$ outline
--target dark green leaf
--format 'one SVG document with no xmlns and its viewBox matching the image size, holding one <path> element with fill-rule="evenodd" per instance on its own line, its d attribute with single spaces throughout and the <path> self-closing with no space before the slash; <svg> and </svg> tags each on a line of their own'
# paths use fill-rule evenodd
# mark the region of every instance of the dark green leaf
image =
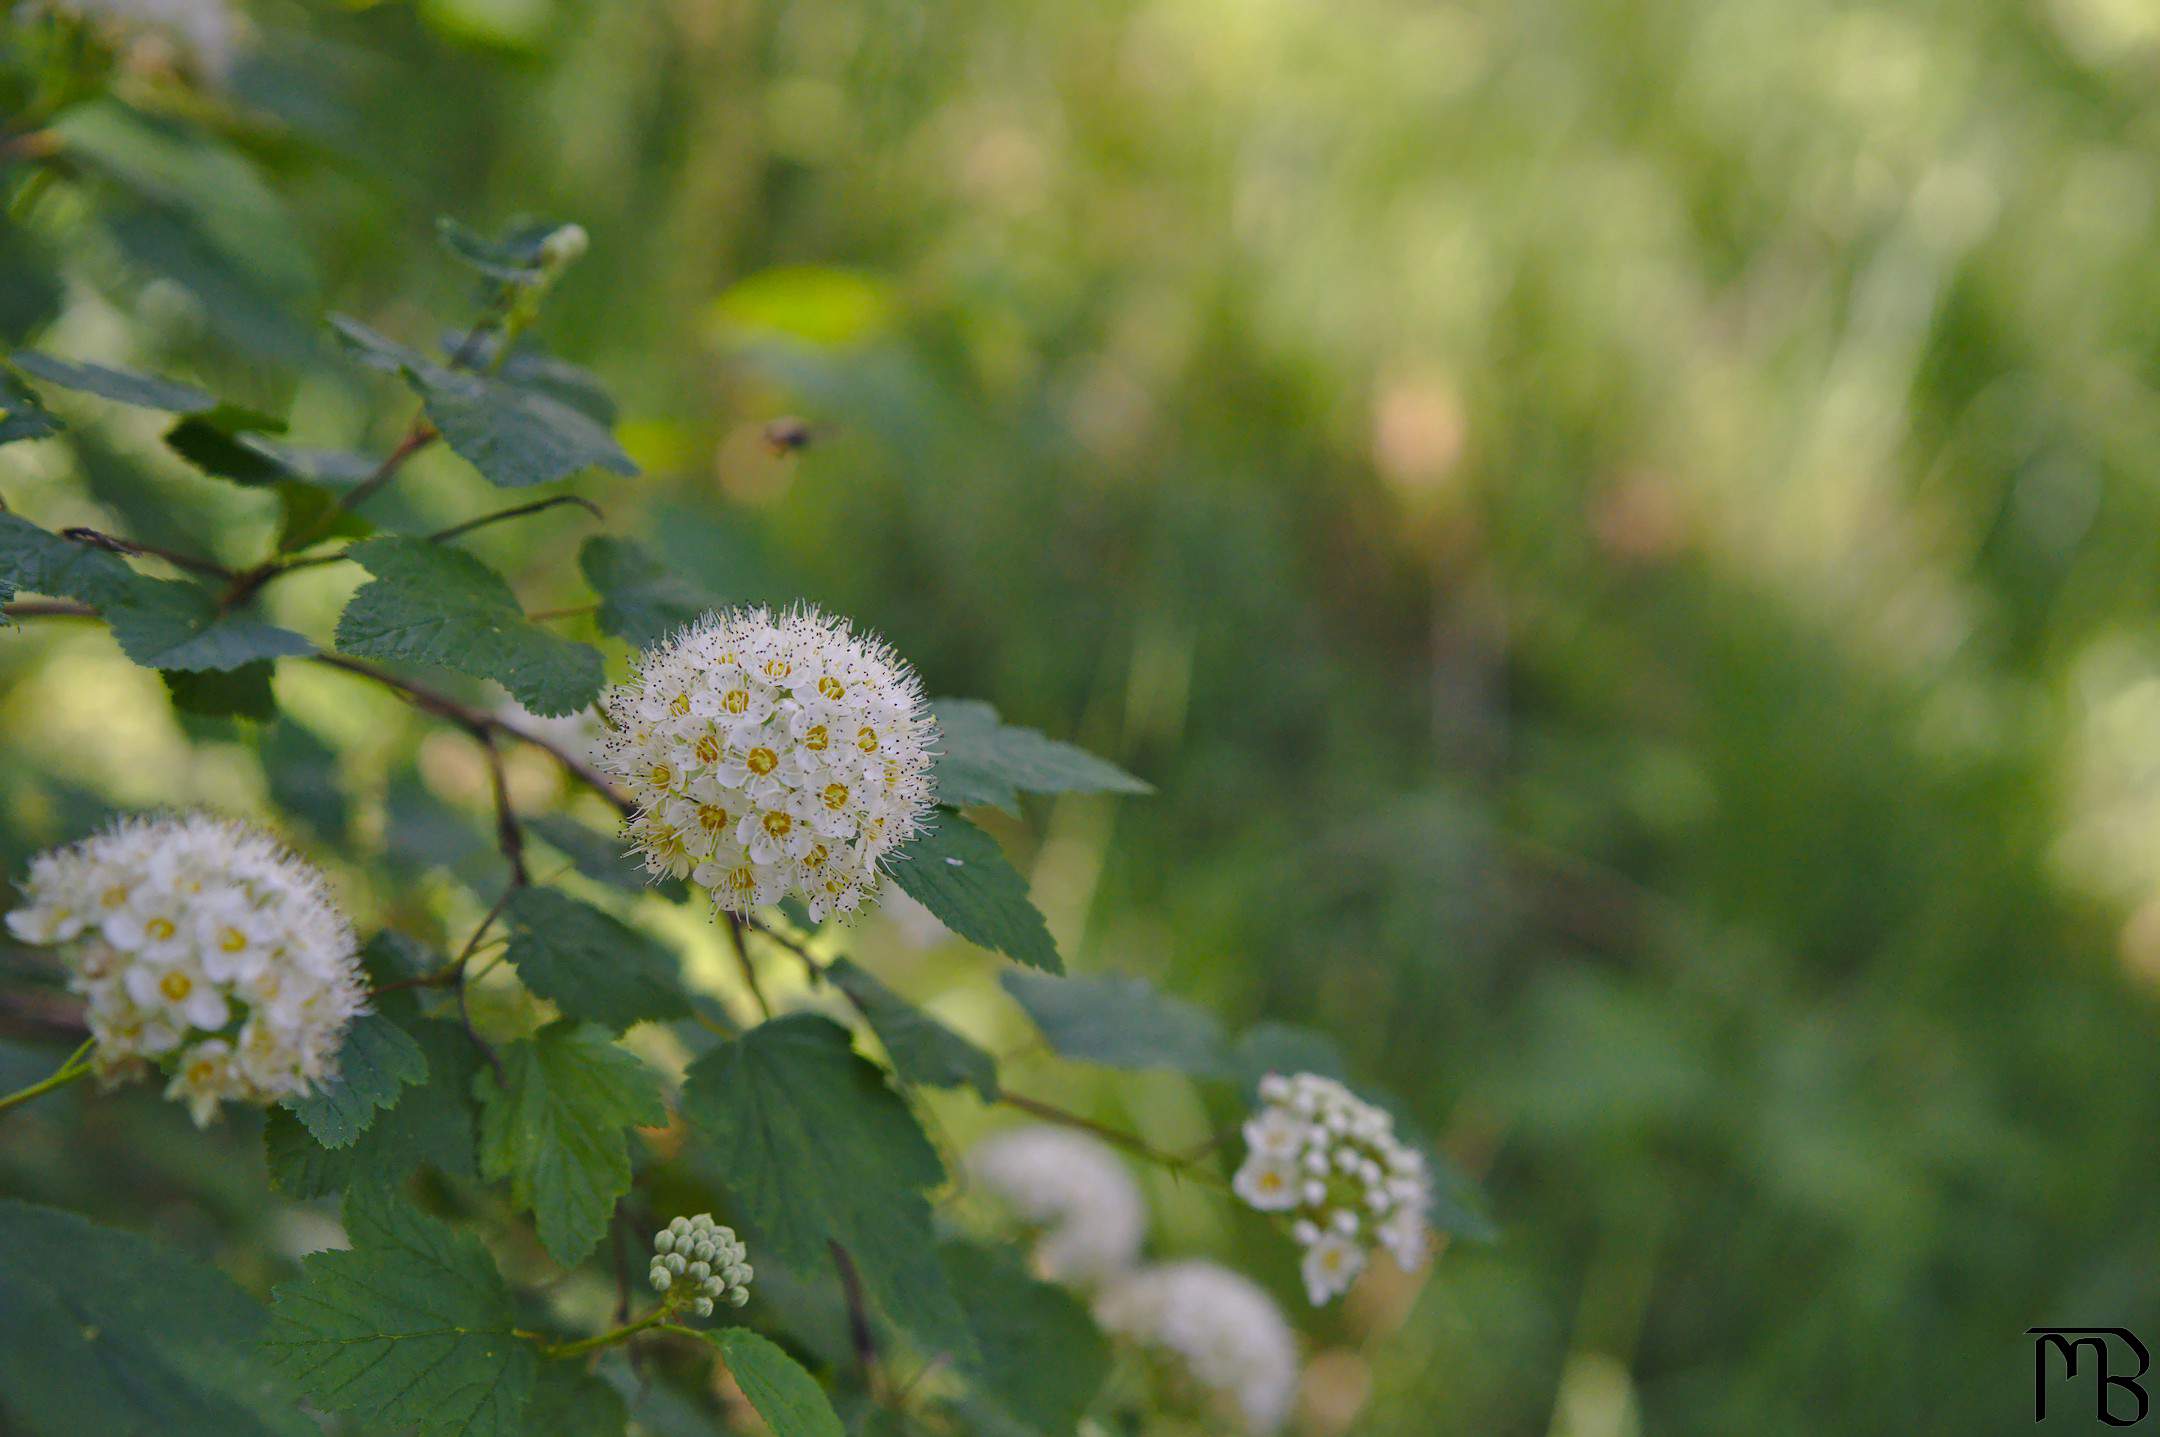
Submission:
<svg viewBox="0 0 2160 1437">
<path fill-rule="evenodd" d="M 597 696 L 604 676 L 599 651 L 562 638 L 526 620 L 507 582 L 471 554 L 453 547 L 412 538 L 382 538 L 355 545 L 350 554 L 377 577 L 354 594 L 336 625 L 337 646 L 355 656 L 429 663 L 502 683 L 528 710 L 541 715 L 565 715 L 590 705 Z"/>
<path fill-rule="evenodd" d="M 137 578 L 125 596 L 104 604 L 104 614 L 124 654 L 145 667 L 185 672 L 228 671 L 266 659 L 313 654 L 316 646 L 300 634 L 256 620 L 221 612 L 215 595 L 190 582 Z"/>
<path fill-rule="evenodd" d="M 537 389 L 522 387 L 505 379 L 427 365 L 405 367 L 405 376 L 423 401 L 428 417 L 452 449 L 499 487 L 524 487 L 554 482 L 591 466 L 628 477 L 640 472 L 605 427 L 579 409 Z"/>
<path fill-rule="evenodd" d="M 344 1217 L 352 1250 L 315 1253 L 303 1259 L 300 1279 L 277 1287 L 264 1349 L 320 1405 L 374 1424 L 415 1427 L 421 1437 L 521 1437 L 522 1413 L 537 1379 L 539 1359 L 534 1349 L 516 1335 L 512 1297 L 478 1237 L 452 1229 L 370 1184 L 361 1184 L 345 1200 Z"/>
<path fill-rule="evenodd" d="M 489 1070 L 476 1075 L 474 1090 L 481 1107 L 480 1154 L 483 1173 L 492 1180 L 509 1179 L 514 1203 L 533 1212 L 542 1246 L 565 1268 L 584 1260 L 605 1233 L 617 1200 L 630 1189 L 631 1173 L 626 1128 L 662 1124 L 667 1118 L 655 1075 L 636 1057 L 612 1042 L 606 1029 L 564 1020 L 502 1050 L 503 1083 Z"/>
<path fill-rule="evenodd" d="M 273 666 L 269 661 L 260 661 L 227 671 L 161 671 L 161 676 L 177 709 L 201 717 L 269 722 L 277 713 L 271 681 Z"/>
<path fill-rule="evenodd" d="M 527 1408 L 523 1437 L 622 1437 L 629 1417 L 622 1397 L 606 1382 L 570 1361 L 544 1362 L 533 1397 Z"/>
<path fill-rule="evenodd" d="M 9 512 L 0 511 L 0 580 L 18 590 L 77 600 L 100 607 L 126 599 L 141 579 L 114 553 L 58 537 Z"/>
<path fill-rule="evenodd" d="M 311 731 L 288 717 L 263 731 L 256 745 L 272 798 L 282 811 L 298 817 L 325 839 L 342 840 L 348 829 L 347 798 L 339 785 L 337 753 Z"/>
<path fill-rule="evenodd" d="M 1059 978 L 1009 971 L 1000 976 L 1005 988 L 1030 1014 L 1054 1050 L 1068 1058 L 1122 1068 L 1172 1068 L 1198 1076 L 1219 1076 L 1230 1069 L 1220 1024 L 1205 1009 L 1164 994 L 1142 978 L 1121 976 Z"/>
<path fill-rule="evenodd" d="M 1230 1056 L 1233 1076 L 1238 1080 L 1248 1101 L 1256 1096 L 1259 1080 L 1270 1073 L 1311 1073 L 1345 1082 L 1349 1081 L 1348 1063 L 1334 1039 L 1325 1034 L 1285 1024 L 1262 1023 L 1242 1033 L 1233 1045 Z"/>
<path fill-rule="evenodd" d="M 934 815 L 929 830 L 910 844 L 888 867 L 893 880 L 957 935 L 979 946 L 1001 951 L 1023 963 L 1057 974 L 1064 968 L 1043 919 L 1028 898 L 1026 883 L 987 833 L 956 813 L 940 812 Z"/>
<path fill-rule="evenodd" d="M 173 452 L 202 472 L 248 486 L 266 486 L 296 477 L 271 451 L 259 447 L 251 434 L 234 434 L 203 418 L 182 419 L 165 434 L 165 443 Z"/>
<path fill-rule="evenodd" d="M 328 321 L 339 339 L 358 363 L 384 373 L 397 374 L 410 367 L 429 366 L 433 361 L 418 351 L 391 339 L 359 321 L 341 314 L 331 314 Z"/>
<path fill-rule="evenodd" d="M 184 414 L 200 413 L 218 407 L 215 397 L 195 386 L 85 362 L 72 362 L 31 350 L 18 350 L 10 356 L 11 362 L 25 372 L 53 384 L 133 406 Z"/>
<path fill-rule="evenodd" d="M 0 366 L 0 444 L 46 438 L 64 429 L 65 425 L 40 404 L 35 393 L 10 370 Z"/>
<path fill-rule="evenodd" d="M 832 1243 L 840 1243 L 852 1257 L 871 1296 L 926 1349 L 971 1356 L 974 1343 L 936 1257 L 930 1210 L 923 1194 L 944 1182 L 944 1167 L 905 1103 L 886 1085 L 878 1069 L 853 1052 L 846 1031 L 819 1015 L 797 1014 L 765 1022 L 737 1039 L 721 1043 L 691 1066 L 683 1096 L 684 1111 L 711 1139 L 713 1158 L 745 1215 L 782 1261 L 806 1272 L 830 1268 Z"/>
<path fill-rule="evenodd" d="M 862 1012 L 885 1047 L 896 1071 L 907 1081 L 941 1087 L 973 1086 L 986 1103 L 996 1099 L 998 1088 L 995 1060 L 987 1053 L 884 985 L 876 977 L 843 957 L 827 967 L 826 974 Z"/>
<path fill-rule="evenodd" d="M 453 1023 L 415 1018 L 410 1002 L 394 1005 L 386 998 L 382 1003 L 417 1042 L 427 1061 L 427 1081 L 402 1092 L 395 1107 L 380 1115 L 348 1148 L 326 1149 L 291 1115 L 280 1108 L 270 1111 L 265 1128 L 265 1146 L 271 1177 L 280 1189 L 295 1197 L 318 1197 L 350 1189 L 357 1182 L 393 1183 L 424 1164 L 456 1176 L 475 1177 L 475 1111 L 471 1095 L 472 1081 L 481 1061 L 463 1030 Z"/>
<path fill-rule="evenodd" d="M 669 571 L 650 551 L 632 541 L 607 537 L 588 538 L 579 555 L 579 565 L 588 583 L 602 597 L 598 619 L 602 630 L 641 648 L 649 647 L 722 603 L 702 587 Z"/>
<path fill-rule="evenodd" d="M 774 1343 L 745 1327 L 730 1327 L 712 1331 L 700 1331 L 698 1335 L 719 1349 L 732 1376 L 774 1437 L 845 1437 L 845 1431 L 826 1394 L 812 1376 Z"/>
<path fill-rule="evenodd" d="M 298 1414 L 290 1388 L 253 1351 L 266 1319 L 262 1307 L 214 1269 L 124 1231 L 96 1226 L 74 1214 L 0 1198 L 0 1429 L 26 1437 L 82 1437 L 86 1434 L 158 1434 L 164 1437 L 303 1437 L 316 1429 Z"/>
<path fill-rule="evenodd" d="M 1109 1372 L 1109 1350 L 1085 1306 L 1070 1293 L 1033 1277 L 1009 1254 L 954 1241 L 942 1249 L 942 1261 L 975 1335 L 981 1358 L 963 1369 L 980 1396 L 1024 1428 L 1047 1435 L 1073 1433 Z"/>
<path fill-rule="evenodd" d="M 286 1098 L 281 1105 L 296 1116 L 320 1144 L 331 1149 L 349 1146 L 374 1122 L 377 1110 L 395 1107 L 405 1086 L 426 1081 L 428 1070 L 425 1056 L 414 1038 L 384 1014 L 375 1011 L 355 1020 L 346 1032 L 338 1060 L 338 1075 L 306 1098 Z"/>
<path fill-rule="evenodd" d="M 664 1021 L 685 1016 L 690 1012 L 681 991 L 679 962 L 666 948 L 607 914 L 551 888 L 525 888 L 515 895 L 506 912 L 513 931 L 507 955 L 530 991 L 553 1002 L 568 1016 L 596 1021 L 618 1031 L 644 1020 Z"/>
<path fill-rule="evenodd" d="M 570 860 L 577 871 L 586 877 L 627 892 L 653 891 L 676 902 L 688 896 L 688 888 L 680 879 L 668 878 L 655 881 L 642 864 L 627 856 L 621 839 L 595 830 L 565 815 L 551 814 L 527 820 L 525 826 Z"/>
<path fill-rule="evenodd" d="M 986 804 L 1017 813 L 1019 793 L 1102 792 L 1141 794 L 1153 792 L 1151 786 L 1085 750 L 1048 738 L 1034 730 L 1002 724 L 993 706 L 976 700 L 940 699 L 932 704 L 939 724 L 941 753 L 936 770 L 939 802 L 956 808 Z"/>
<path fill-rule="evenodd" d="M 437 237 L 447 252 L 488 277 L 507 283 L 523 283 L 536 277 L 543 267 L 542 243 L 561 226 L 552 223 L 527 221 L 511 227 L 500 240 L 490 240 L 451 217 L 443 216 L 437 219 Z"/>
</svg>

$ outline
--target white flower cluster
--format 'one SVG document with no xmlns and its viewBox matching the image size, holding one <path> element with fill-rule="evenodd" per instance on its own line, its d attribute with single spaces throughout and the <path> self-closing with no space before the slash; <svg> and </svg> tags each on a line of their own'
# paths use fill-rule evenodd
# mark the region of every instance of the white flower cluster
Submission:
<svg viewBox="0 0 2160 1437">
<path fill-rule="evenodd" d="M 365 990 L 351 927 L 334 905 L 320 874 L 268 836 L 243 825 L 199 815 L 127 820 L 81 843 L 36 857 L 24 890 L 27 902 L 6 915 L 7 928 L 20 942 L 70 946 L 71 988 L 86 997 L 96 1070 L 107 1085 L 142 1073 L 153 1060 L 172 1073 L 165 1095 L 186 1101 L 197 1124 L 206 1124 L 225 1098 L 264 1104 L 307 1092 L 332 1076 L 344 1029 L 365 1006 Z"/>
<path fill-rule="evenodd" d="M 1228 1406 L 1251 1434 L 1273 1433 L 1286 1418 L 1299 1381 L 1298 1351 L 1292 1330 L 1266 1292 L 1241 1275 L 1211 1262 L 1191 1260 L 1141 1268 L 1116 1279 L 1099 1294 L 1094 1313 L 1105 1330 L 1174 1357 L 1216 1406 Z"/>
<path fill-rule="evenodd" d="M 629 788 L 640 806 L 626 826 L 652 873 L 690 878 L 709 890 L 720 907 L 739 914 L 798 894 L 815 918 L 850 915 L 876 892 L 882 860 L 916 834 L 933 802 L 930 750 L 937 735 L 914 671 L 879 641 L 856 635 L 846 622 L 805 606 L 777 614 L 761 607 L 710 614 L 644 654 L 636 678 L 603 699 L 610 731 L 600 765 Z"/>
<path fill-rule="evenodd" d="M 731 1228 L 716 1224 L 709 1213 L 690 1218 L 677 1217 L 655 1235 L 649 1281 L 654 1290 L 664 1295 L 676 1290 L 678 1278 L 684 1285 L 681 1291 L 691 1294 L 689 1305 L 698 1316 L 711 1316 L 718 1300 L 738 1309 L 747 1303 L 754 1270 L 747 1261 L 747 1249 Z"/>
<path fill-rule="evenodd" d="M 1366 1265 L 1369 1243 L 1386 1247 L 1405 1271 L 1413 1270 L 1426 1252 L 1430 1181 L 1422 1154 L 1395 1138 L 1392 1118 L 1333 1079 L 1307 1073 L 1287 1077 L 1270 1073 L 1259 1085 L 1263 1108 L 1243 1125 L 1249 1153 L 1233 1180 L 1233 1191 L 1258 1211 L 1294 1214 L 1291 1232 L 1305 1251 L 1300 1270 L 1310 1299 L 1316 1306 L 1347 1290 Z"/>
<path fill-rule="evenodd" d="M 1098 1281 L 1128 1267 L 1139 1254 L 1148 1218 L 1143 1197 L 1122 1161 L 1103 1143 L 1082 1133 L 1048 1126 L 1028 1126 L 1003 1131 L 980 1142 L 969 1152 L 968 1163 L 972 1178 L 1029 1225 L 1043 1230 L 1035 1255 L 1044 1274 L 1059 1281 Z"/>
</svg>

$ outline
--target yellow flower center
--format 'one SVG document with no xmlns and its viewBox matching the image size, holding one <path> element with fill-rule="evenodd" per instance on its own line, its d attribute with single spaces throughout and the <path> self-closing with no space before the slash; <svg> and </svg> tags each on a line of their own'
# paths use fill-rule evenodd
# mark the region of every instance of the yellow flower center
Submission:
<svg viewBox="0 0 2160 1437">
<path fill-rule="evenodd" d="M 698 816 L 701 827 L 708 832 L 718 832 L 729 823 L 729 814 L 724 807 L 708 804 L 699 806 Z"/>
<path fill-rule="evenodd" d="M 665 788 L 672 784 L 674 777 L 672 767 L 665 763 L 656 763 L 651 766 L 648 777 L 654 787 Z"/>
<path fill-rule="evenodd" d="M 801 859 L 805 866 L 814 871 L 821 868 L 827 862 L 829 855 L 826 846 L 822 844 L 817 844 Z"/>
<path fill-rule="evenodd" d="M 679 693 L 670 703 L 670 713 L 676 717 L 688 716 L 691 708 L 691 701 L 687 693 Z"/>
<path fill-rule="evenodd" d="M 246 948 L 248 941 L 247 936 L 237 928 L 227 927 L 221 935 L 219 945 L 221 950 L 229 954 L 240 952 Z"/>
<path fill-rule="evenodd" d="M 100 898 L 104 907 L 111 908 L 117 907 L 124 903 L 128 895 L 128 889 L 122 885 L 114 885 L 103 891 Z"/>
<path fill-rule="evenodd" d="M 787 677 L 791 671 L 791 665 L 788 661 L 781 659 L 770 659 L 763 666 L 763 671 L 769 679 L 778 680 Z"/>
<path fill-rule="evenodd" d="M 752 773 L 762 776 L 770 773 L 777 767 L 777 755 L 769 748 L 759 747 L 750 751 L 745 760 L 747 766 Z"/>
<path fill-rule="evenodd" d="M 792 818 L 788 813 L 781 811 L 772 811 L 764 814 L 761 820 L 762 827 L 771 836 L 776 838 L 783 837 L 792 829 Z"/>
<path fill-rule="evenodd" d="M 843 697 L 846 691 L 844 685 L 830 676 L 824 676 L 819 679 L 817 686 L 818 691 L 829 700 L 837 700 Z"/>
<path fill-rule="evenodd" d="M 216 1076 L 217 1066 L 212 1059 L 200 1059 L 188 1066 L 187 1073 L 189 1081 L 198 1086 L 209 1083 Z"/>
<path fill-rule="evenodd" d="M 728 876 L 728 883 L 731 888 L 740 892 L 747 892 L 755 887 L 755 874 L 751 868 L 744 866 L 732 870 Z"/>
<path fill-rule="evenodd" d="M 145 926 L 145 933 L 154 940 L 162 942 L 172 938 L 176 930 L 174 924 L 166 918 L 158 917 L 150 920 Z"/>
<path fill-rule="evenodd" d="M 159 990 L 169 999 L 176 1002 L 183 1000 L 188 997 L 192 990 L 192 980 L 184 973 L 176 971 L 165 974 L 158 984 Z"/>
<path fill-rule="evenodd" d="M 829 810 L 838 810 L 848 801 L 849 791 L 845 785 L 836 782 L 826 786 L 821 792 L 821 800 Z"/>
<path fill-rule="evenodd" d="M 874 729 L 868 726 L 864 726 L 860 729 L 856 738 L 857 746 L 866 754 L 876 752 L 879 746 L 879 739 Z"/>
<path fill-rule="evenodd" d="M 814 751 L 825 751 L 829 745 L 829 737 L 826 725 L 816 725 L 809 729 L 804 735 L 804 746 Z"/>
<path fill-rule="evenodd" d="M 721 701 L 723 711 L 732 715 L 743 715 L 747 710 L 751 698 L 746 689 L 734 689 L 725 693 Z"/>
<path fill-rule="evenodd" d="M 694 747 L 695 755 L 701 763 L 712 764 L 718 762 L 721 752 L 720 744 L 712 734 L 708 733 L 698 739 Z"/>
</svg>

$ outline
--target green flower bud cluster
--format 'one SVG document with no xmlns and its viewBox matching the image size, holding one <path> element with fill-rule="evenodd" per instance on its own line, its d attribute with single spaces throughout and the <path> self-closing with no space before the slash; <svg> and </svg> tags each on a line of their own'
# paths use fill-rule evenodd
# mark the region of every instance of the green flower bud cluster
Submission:
<svg viewBox="0 0 2160 1437">
<path fill-rule="evenodd" d="M 654 1290 L 676 1303 L 687 1297 L 689 1307 L 699 1316 L 711 1316 L 718 1301 L 739 1308 L 748 1301 L 748 1285 L 754 1274 L 747 1260 L 747 1249 L 731 1228 L 716 1224 L 710 1214 L 700 1214 L 693 1218 L 678 1217 L 656 1234 L 649 1280 Z"/>
</svg>

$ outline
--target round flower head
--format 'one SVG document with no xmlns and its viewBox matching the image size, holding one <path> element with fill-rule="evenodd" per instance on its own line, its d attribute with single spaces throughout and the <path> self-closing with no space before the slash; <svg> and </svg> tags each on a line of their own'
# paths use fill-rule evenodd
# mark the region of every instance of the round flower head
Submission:
<svg viewBox="0 0 2160 1437">
<path fill-rule="evenodd" d="M 1029 1126 L 1001 1132 L 977 1144 L 968 1154 L 968 1167 L 975 1181 L 1010 1208 L 1023 1222 L 1044 1229 L 1035 1256 L 1046 1275 L 1065 1282 L 1102 1279 L 1130 1265 L 1139 1252 L 1148 1216 L 1141 1193 L 1120 1158 L 1103 1143 L 1084 1134 L 1048 1126 Z"/>
<path fill-rule="evenodd" d="M 690 1218 L 676 1217 L 654 1236 L 654 1254 L 649 1270 L 649 1283 L 671 1307 L 686 1305 L 699 1316 L 711 1316 L 718 1301 L 740 1309 L 749 1300 L 748 1286 L 755 1273 L 747 1261 L 747 1249 L 731 1228 L 716 1224 L 709 1213 Z"/>
<path fill-rule="evenodd" d="M 1317 1306 L 1346 1290 L 1363 1270 L 1374 1243 L 1386 1248 L 1405 1271 L 1413 1270 L 1426 1252 L 1431 1186 L 1423 1155 L 1395 1137 L 1392 1116 L 1359 1098 L 1338 1081 L 1308 1073 L 1286 1077 L 1270 1073 L 1260 1084 L 1261 1109 L 1243 1125 L 1248 1153 L 1232 1182 L 1234 1192 L 1256 1210 L 1287 1215 L 1293 1236 L 1304 1250 L 1301 1272 L 1310 1300 Z"/>
<path fill-rule="evenodd" d="M 1211 1262 L 1191 1260 L 1143 1268 L 1117 1278 L 1096 1299 L 1095 1315 L 1103 1330 L 1129 1339 L 1170 1361 L 1173 1379 L 1194 1386 L 1203 1406 L 1234 1417 L 1250 1434 L 1273 1434 L 1286 1418 L 1299 1381 L 1298 1354 L 1293 1332 L 1268 1294 L 1243 1276 Z"/>
<path fill-rule="evenodd" d="M 23 888 L 26 902 L 6 915 L 7 928 L 19 941 L 40 946 L 64 945 L 72 970 L 69 987 L 87 998 L 95 1068 L 106 1085 L 139 1075 L 154 1062 L 171 1074 L 166 1096 L 186 1101 L 197 1124 L 206 1124 L 225 1098 L 263 1104 L 303 1094 L 332 1076 L 345 1027 L 364 1007 L 365 990 L 351 927 L 333 904 L 321 874 L 260 831 L 204 815 L 126 820 L 80 843 L 36 857 Z"/>
<path fill-rule="evenodd" d="M 761 607 L 710 614 L 644 654 L 636 678 L 603 699 L 609 729 L 600 766 L 627 786 L 639 805 L 626 827 L 653 874 L 691 878 L 711 892 L 717 905 L 736 914 L 798 895 L 815 918 L 851 915 L 876 892 L 884 860 L 917 833 L 933 801 L 930 749 L 937 735 L 914 672 L 882 643 L 854 633 L 846 622 L 808 607 L 776 613 Z"/>
</svg>

